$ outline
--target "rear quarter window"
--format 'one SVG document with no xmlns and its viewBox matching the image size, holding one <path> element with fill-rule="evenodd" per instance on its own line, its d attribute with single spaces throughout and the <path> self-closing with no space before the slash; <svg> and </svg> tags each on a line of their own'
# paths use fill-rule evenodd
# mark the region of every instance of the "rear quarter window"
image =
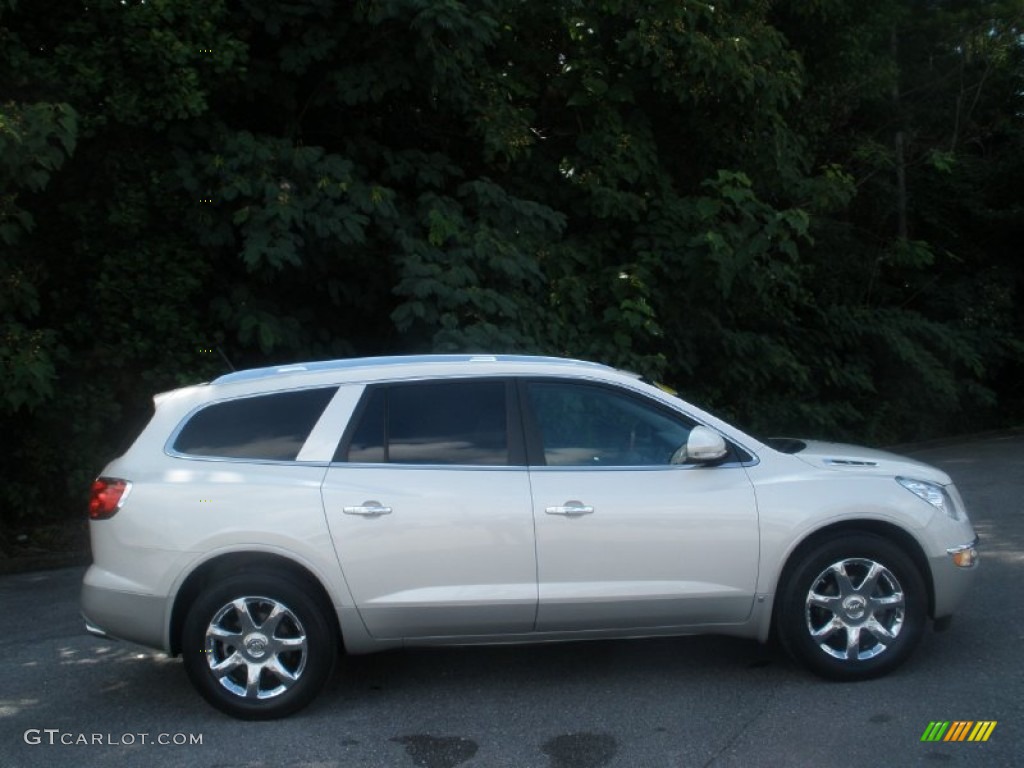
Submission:
<svg viewBox="0 0 1024 768">
<path fill-rule="evenodd" d="M 193 456 L 261 460 L 294 461 L 324 409 L 335 393 L 337 388 L 331 387 L 259 395 L 211 404 L 192 414 L 174 439 L 172 450 L 177 453 Z"/>
</svg>

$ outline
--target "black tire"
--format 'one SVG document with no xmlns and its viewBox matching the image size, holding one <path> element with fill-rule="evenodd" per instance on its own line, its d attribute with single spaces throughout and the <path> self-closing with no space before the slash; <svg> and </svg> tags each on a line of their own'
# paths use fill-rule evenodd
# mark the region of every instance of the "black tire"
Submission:
<svg viewBox="0 0 1024 768">
<path fill-rule="evenodd" d="M 780 598 L 776 629 L 781 644 L 794 659 L 822 677 L 842 681 L 864 680 L 887 674 L 905 661 L 920 641 L 927 618 L 927 595 L 923 578 L 910 557 L 896 545 L 876 535 L 865 533 L 852 533 L 824 540 L 798 557 L 780 585 Z"/>
<path fill-rule="evenodd" d="M 209 585 L 192 604 L 185 620 L 182 637 L 182 652 L 185 669 L 193 685 L 210 704 L 233 717 L 249 720 L 261 720 L 285 717 L 308 705 L 320 691 L 331 675 L 338 652 L 338 635 L 325 607 L 308 586 L 286 575 L 243 572 Z"/>
</svg>

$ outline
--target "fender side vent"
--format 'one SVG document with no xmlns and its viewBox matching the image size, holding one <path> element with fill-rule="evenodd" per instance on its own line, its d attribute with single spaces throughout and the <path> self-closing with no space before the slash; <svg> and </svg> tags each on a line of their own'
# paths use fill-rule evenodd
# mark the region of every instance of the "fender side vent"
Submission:
<svg viewBox="0 0 1024 768">
<path fill-rule="evenodd" d="M 879 465 L 876 461 L 835 458 L 828 458 L 823 461 L 826 465 L 837 466 L 864 467 L 875 467 Z"/>
</svg>

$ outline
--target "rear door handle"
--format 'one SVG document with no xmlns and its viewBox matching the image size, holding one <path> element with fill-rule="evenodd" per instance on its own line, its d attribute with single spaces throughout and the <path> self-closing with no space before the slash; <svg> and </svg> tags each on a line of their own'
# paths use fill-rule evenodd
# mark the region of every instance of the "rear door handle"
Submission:
<svg viewBox="0 0 1024 768">
<path fill-rule="evenodd" d="M 392 508 L 384 506 L 379 501 L 369 500 L 358 506 L 347 506 L 343 507 L 343 513 L 351 515 L 357 515 L 370 517 L 374 517 L 392 513 Z"/>
<path fill-rule="evenodd" d="M 585 505 L 579 501 L 572 500 L 567 502 L 562 506 L 553 506 L 544 508 L 547 514 L 575 517 L 594 513 L 594 506 Z"/>
</svg>

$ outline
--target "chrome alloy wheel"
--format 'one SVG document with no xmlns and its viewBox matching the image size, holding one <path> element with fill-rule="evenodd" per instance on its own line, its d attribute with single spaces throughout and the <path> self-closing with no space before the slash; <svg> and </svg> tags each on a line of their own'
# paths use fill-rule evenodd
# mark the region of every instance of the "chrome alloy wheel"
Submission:
<svg viewBox="0 0 1024 768">
<path fill-rule="evenodd" d="M 236 696 L 250 700 L 273 699 L 286 691 L 299 680 L 306 666 L 309 649 L 305 630 L 295 614 L 285 605 L 271 598 L 247 596 L 237 598 L 226 604 L 213 616 L 205 632 L 205 652 L 210 669 L 219 684 Z"/>
<path fill-rule="evenodd" d="M 859 558 L 839 560 L 825 568 L 813 581 L 805 602 L 806 626 L 812 640 L 822 651 L 839 660 L 867 660 L 882 654 L 898 637 L 903 627 L 906 610 L 906 599 L 900 583 L 889 569 L 874 560 Z"/>
</svg>

